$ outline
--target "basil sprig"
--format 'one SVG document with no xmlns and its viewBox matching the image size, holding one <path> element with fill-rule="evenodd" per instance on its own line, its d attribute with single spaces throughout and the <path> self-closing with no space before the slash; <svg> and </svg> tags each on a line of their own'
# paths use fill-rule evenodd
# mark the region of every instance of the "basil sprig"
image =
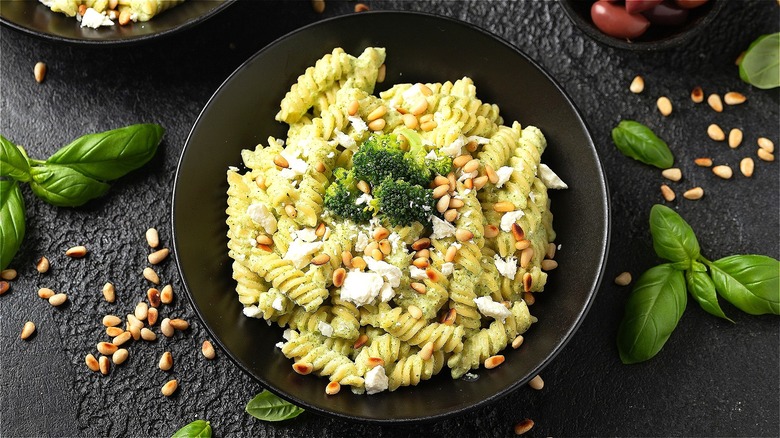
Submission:
<svg viewBox="0 0 780 438">
<path fill-rule="evenodd" d="M 739 64 L 739 74 L 741 79 L 745 82 L 761 89 L 768 89 L 775 88 L 780 86 L 780 33 L 774 33 L 761 36 L 751 43 Z"/>
<path fill-rule="evenodd" d="M 195 420 L 176 431 L 171 438 L 212 438 L 212 429 L 209 421 L 203 420 Z"/>
<path fill-rule="evenodd" d="M 617 345 L 622 362 L 628 364 L 645 361 L 655 356 L 666 342 L 677 325 L 686 307 L 688 291 L 704 311 L 730 321 L 719 305 L 718 295 L 743 311 L 752 315 L 769 314 L 780 315 L 780 262 L 770 257 L 761 255 L 733 255 L 712 262 L 701 256 L 698 242 L 692 229 L 679 214 L 664 205 L 654 205 L 650 215 L 650 226 L 654 248 L 658 256 L 671 262 L 651 268 L 641 275 L 628 299 L 624 316 L 618 330 Z"/>
<path fill-rule="evenodd" d="M 0 258 L 0 269 L 5 269 L 18 250 L 24 237 L 25 209 L 18 183 L 29 183 L 32 192 L 44 201 L 59 207 L 76 207 L 106 194 L 110 187 L 108 183 L 146 164 L 155 154 L 164 132 L 163 128 L 155 124 L 138 124 L 100 133 L 82 136 L 59 150 L 45 161 L 31 159 L 22 148 L 0 135 L 0 220 L 0 246 L 2 254 Z"/>
<path fill-rule="evenodd" d="M 281 421 L 294 418 L 301 414 L 305 410 L 280 398 L 268 391 L 264 390 L 250 401 L 245 408 L 246 412 L 258 419 L 266 421 Z"/>
<path fill-rule="evenodd" d="M 654 132 L 646 126 L 638 122 L 629 120 L 623 120 L 613 129 L 611 134 L 613 141 L 620 152 L 625 155 L 641 162 L 647 164 L 663 169 L 671 168 L 674 163 L 674 157 L 666 142 L 656 136 Z"/>
</svg>

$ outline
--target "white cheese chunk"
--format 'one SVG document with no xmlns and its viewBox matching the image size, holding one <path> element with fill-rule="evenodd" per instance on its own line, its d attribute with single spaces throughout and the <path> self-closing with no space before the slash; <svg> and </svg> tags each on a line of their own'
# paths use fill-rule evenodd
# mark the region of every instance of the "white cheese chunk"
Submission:
<svg viewBox="0 0 780 438">
<path fill-rule="evenodd" d="M 354 149 L 357 145 L 353 138 L 337 129 L 334 130 L 335 138 L 339 145 L 347 149 Z"/>
<path fill-rule="evenodd" d="M 355 250 L 359 252 L 363 252 L 367 246 L 369 242 L 369 238 L 368 237 L 365 233 L 359 232 L 357 236 L 356 241 L 354 247 Z"/>
<path fill-rule="evenodd" d="M 373 200 L 373 198 L 370 194 L 364 193 L 363 193 L 355 200 L 355 204 L 358 205 L 368 204 L 369 202 Z"/>
<path fill-rule="evenodd" d="M 400 284 L 400 280 L 403 274 L 399 268 L 389 263 L 382 261 L 378 261 L 371 257 L 363 257 L 369 270 L 374 272 L 380 275 L 389 282 L 392 287 L 398 287 Z"/>
<path fill-rule="evenodd" d="M 473 300 L 477 305 L 479 312 L 486 316 L 494 318 L 496 320 L 500 320 L 502 323 L 505 322 L 506 318 L 512 315 L 511 311 L 502 304 L 494 301 L 488 296 L 476 298 Z"/>
<path fill-rule="evenodd" d="M 262 310 L 257 306 L 248 306 L 243 308 L 243 314 L 248 317 L 255 318 L 262 318 Z"/>
<path fill-rule="evenodd" d="M 462 134 L 459 137 L 449 144 L 439 149 L 439 152 L 450 157 L 454 158 L 461 155 L 462 148 L 467 144 L 466 139 Z"/>
<path fill-rule="evenodd" d="M 450 262 L 446 262 L 442 264 L 441 269 L 441 273 L 446 277 L 450 276 L 453 273 L 454 269 L 454 263 Z"/>
<path fill-rule="evenodd" d="M 104 13 L 99 12 L 93 8 L 87 8 L 81 20 L 81 27 L 88 27 L 96 29 L 102 26 L 111 26 L 115 23 Z"/>
<path fill-rule="evenodd" d="M 365 374 L 365 385 L 366 393 L 370 395 L 384 391 L 388 389 L 389 380 L 382 365 L 377 365 Z"/>
<path fill-rule="evenodd" d="M 259 203 L 252 203 L 247 209 L 247 215 L 256 223 L 262 226 L 267 234 L 274 234 L 277 230 L 277 221 L 273 214 L 268 209 L 265 204 Z"/>
<path fill-rule="evenodd" d="M 454 236 L 456 229 L 454 225 L 435 216 L 431 216 L 432 225 L 433 229 L 432 237 L 436 239 L 443 239 L 450 236 Z"/>
<path fill-rule="evenodd" d="M 316 230 L 313 228 L 303 228 L 305 229 L 298 230 L 294 232 L 294 238 L 298 240 L 302 240 L 305 242 L 313 242 L 317 239 Z"/>
<path fill-rule="evenodd" d="M 382 276 L 374 272 L 362 272 L 354 270 L 347 273 L 341 289 L 341 298 L 346 301 L 352 302 L 357 306 L 363 306 L 373 303 L 379 295 L 384 283 Z"/>
<path fill-rule="evenodd" d="M 284 311 L 282 296 L 277 296 L 272 303 L 271 307 L 280 312 Z"/>
<path fill-rule="evenodd" d="M 511 232 L 512 226 L 519 219 L 524 216 L 524 211 L 520 210 L 513 211 L 507 212 L 502 216 L 500 224 L 501 229 L 506 232 Z"/>
<path fill-rule="evenodd" d="M 282 152 L 280 155 L 286 159 L 288 163 L 288 167 L 281 170 L 280 175 L 284 178 L 289 179 L 293 179 L 301 175 L 305 174 L 308 167 L 307 163 L 303 160 L 299 158 L 288 152 Z"/>
<path fill-rule="evenodd" d="M 297 269 L 301 269 L 306 266 L 308 256 L 320 250 L 323 246 L 323 242 L 306 242 L 300 239 L 296 239 L 290 243 L 288 249 L 283 258 L 285 260 L 290 260 Z"/>
<path fill-rule="evenodd" d="M 497 253 L 494 257 L 494 263 L 499 273 L 503 276 L 510 279 L 514 279 L 517 271 L 517 260 L 515 256 L 510 256 L 505 259 L 501 258 Z"/>
<path fill-rule="evenodd" d="M 514 170 L 511 166 L 503 166 L 495 171 L 498 176 L 498 180 L 495 185 L 497 188 L 501 188 L 511 177 Z"/>
<path fill-rule="evenodd" d="M 356 116 L 352 116 L 348 117 L 349 122 L 350 120 L 351 125 L 358 135 L 368 131 L 368 126 L 360 117 Z"/>
<path fill-rule="evenodd" d="M 541 163 L 539 166 L 539 178 L 545 185 L 549 189 L 567 189 L 568 185 L 560 179 L 557 174 L 550 169 L 546 164 Z"/>
<path fill-rule="evenodd" d="M 428 279 L 426 272 L 426 270 L 422 269 L 419 268 L 411 264 L 409 268 L 410 272 L 410 278 L 418 280 L 423 280 Z"/>
<path fill-rule="evenodd" d="M 388 302 L 395 297 L 395 292 L 393 288 L 389 282 L 385 281 L 380 291 L 380 295 L 379 297 L 382 302 Z"/>
<path fill-rule="evenodd" d="M 328 337 L 332 337 L 334 329 L 331 325 L 323 321 L 319 321 L 317 327 L 321 334 L 324 336 Z"/>
</svg>

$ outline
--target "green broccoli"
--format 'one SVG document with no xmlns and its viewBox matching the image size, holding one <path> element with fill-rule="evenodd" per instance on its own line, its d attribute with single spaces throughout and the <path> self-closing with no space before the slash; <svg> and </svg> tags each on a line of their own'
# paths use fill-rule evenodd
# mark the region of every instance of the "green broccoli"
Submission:
<svg viewBox="0 0 780 438">
<path fill-rule="evenodd" d="M 374 199 L 369 202 L 370 207 L 379 213 L 380 217 L 388 220 L 392 226 L 407 226 L 416 221 L 427 225 L 430 216 L 435 210 L 435 201 L 433 197 L 433 190 L 398 179 L 386 178 L 372 192 Z"/>
<path fill-rule="evenodd" d="M 408 141 L 409 149 L 405 156 L 408 165 L 420 174 L 419 180 L 425 180 L 425 183 L 420 185 L 427 186 L 437 174 L 445 176 L 451 172 L 452 168 L 452 158 L 446 156 L 444 157 L 428 158 L 428 153 L 422 143 L 422 140 L 418 133 L 409 129 L 404 129 L 400 131 Z"/>
<path fill-rule="evenodd" d="M 362 195 L 361 191 L 357 189 L 355 176 L 352 172 L 342 168 L 336 168 L 333 173 L 334 180 L 328 187 L 325 193 L 324 206 L 329 210 L 336 215 L 353 221 L 357 223 L 368 221 L 373 215 L 373 212 L 364 204 L 357 205 L 356 200 Z"/>
<path fill-rule="evenodd" d="M 385 178 L 400 179 L 416 184 L 428 186 L 430 179 L 430 171 L 425 167 L 424 162 L 420 166 L 412 156 L 401 149 L 401 142 L 395 134 L 388 134 L 384 135 L 371 135 L 360 147 L 352 157 L 355 176 L 358 180 L 364 180 L 372 186 L 378 186 Z"/>
</svg>

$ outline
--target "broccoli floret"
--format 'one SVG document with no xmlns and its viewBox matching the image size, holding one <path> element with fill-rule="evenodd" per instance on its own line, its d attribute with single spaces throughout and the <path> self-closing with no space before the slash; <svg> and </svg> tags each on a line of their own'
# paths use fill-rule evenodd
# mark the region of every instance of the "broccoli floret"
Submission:
<svg viewBox="0 0 780 438">
<path fill-rule="evenodd" d="M 374 198 L 370 203 L 372 209 L 379 212 L 380 217 L 387 219 L 392 226 L 407 226 L 416 221 L 424 224 L 428 223 L 431 213 L 435 211 L 435 201 L 433 197 L 433 190 L 398 179 L 386 178 L 380 185 L 373 190 L 372 194 Z"/>
<path fill-rule="evenodd" d="M 417 183 L 421 185 L 426 186 L 437 174 L 445 176 L 451 172 L 452 168 L 452 158 L 448 157 L 444 157 L 428 158 L 428 153 L 422 143 L 422 140 L 418 133 L 409 129 L 404 129 L 400 131 L 406 138 L 409 145 L 409 149 L 406 155 L 407 163 L 421 176 L 418 178 L 426 183 Z"/>
<path fill-rule="evenodd" d="M 353 168 L 356 179 L 368 182 L 372 187 L 378 185 L 386 178 L 390 177 L 396 179 L 408 179 L 410 175 L 405 157 L 405 152 L 401 150 L 400 143 L 396 135 L 388 134 L 386 135 L 372 135 L 364 142 L 353 156 Z"/>
<path fill-rule="evenodd" d="M 368 221 L 374 213 L 364 204 L 357 205 L 356 201 L 363 194 L 357 188 L 355 175 L 350 171 L 343 168 L 336 168 L 333 173 L 334 179 L 332 183 L 328 187 L 325 194 L 324 205 L 326 208 L 336 215 L 353 221 L 357 223 Z"/>
<path fill-rule="evenodd" d="M 436 174 L 444 176 L 448 175 L 452 170 L 452 158 L 447 156 L 443 157 L 439 157 L 435 159 L 426 159 L 426 164 L 427 166 L 433 174 L 434 177 Z"/>
</svg>

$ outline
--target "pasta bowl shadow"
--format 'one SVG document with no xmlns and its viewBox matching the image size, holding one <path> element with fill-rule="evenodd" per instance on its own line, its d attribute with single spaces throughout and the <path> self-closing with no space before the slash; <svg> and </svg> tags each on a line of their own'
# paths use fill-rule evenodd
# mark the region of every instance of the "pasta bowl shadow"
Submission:
<svg viewBox="0 0 780 438">
<path fill-rule="evenodd" d="M 297 30 L 265 47 L 236 70 L 212 96 L 193 127 L 180 158 L 174 188 L 172 218 L 176 259 L 188 298 L 213 339 L 239 367 L 277 395 L 308 410 L 352 420 L 387 423 L 433 420 L 460 414 L 494 402 L 527 382 L 555 358 L 579 327 L 591 304 L 603 274 L 609 237 L 609 205 L 605 177 L 592 140 L 581 115 L 559 85 L 534 62 L 515 47 L 478 28 L 452 19 L 411 12 L 369 12 L 328 19 Z M 555 227 L 561 247 L 556 258 L 560 266 L 552 272 L 544 292 L 539 294 L 530 312 L 540 320 L 526 333 L 521 349 L 504 351 L 506 362 L 496 369 L 475 371 L 476 378 L 454 380 L 445 372 L 416 386 L 372 395 L 355 395 L 345 386 L 337 396 L 325 395 L 326 378 L 294 373 L 290 362 L 275 345 L 282 340 L 282 329 L 244 316 L 236 294 L 226 239 L 227 171 L 230 166 L 241 167 L 241 151 L 266 142 L 268 136 L 286 138 L 286 126 L 273 120 L 282 98 L 303 71 L 337 46 L 356 56 L 369 46 L 386 47 L 386 78 L 377 91 L 402 82 L 443 82 L 469 76 L 474 80 L 480 100 L 499 105 L 505 124 L 515 121 L 541 128 L 549 143 L 543 159 L 571 188 L 551 193 Z M 396 32 L 401 28 L 417 29 L 415 33 Z"/>
</svg>

